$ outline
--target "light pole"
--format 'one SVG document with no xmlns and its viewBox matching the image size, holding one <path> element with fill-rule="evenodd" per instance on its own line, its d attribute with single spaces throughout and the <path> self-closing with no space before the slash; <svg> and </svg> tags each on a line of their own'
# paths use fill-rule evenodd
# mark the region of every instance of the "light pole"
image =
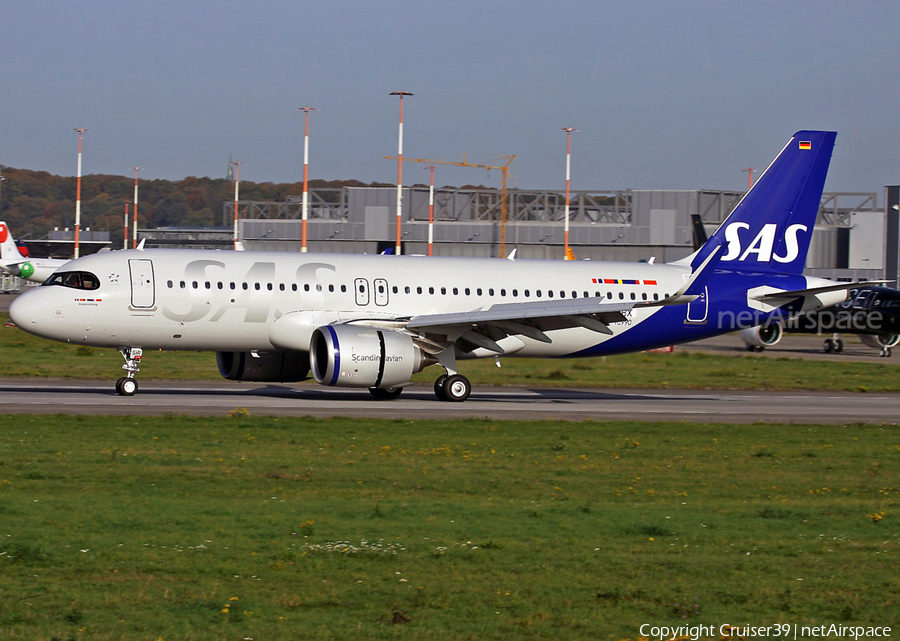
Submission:
<svg viewBox="0 0 900 641">
<path fill-rule="evenodd" d="M 428 240 L 428 256 L 433 256 L 433 238 L 434 216 L 434 166 L 428 166 L 430 173 L 429 204 L 429 217 Z"/>
<path fill-rule="evenodd" d="M 132 248 L 137 248 L 138 214 L 138 172 L 144 168 L 135 166 L 131 168 L 135 171 L 134 185 L 133 206 L 133 225 Z"/>
<path fill-rule="evenodd" d="M 564 260 L 572 260 L 573 258 L 569 245 L 569 229 L 570 207 L 570 174 L 571 142 L 571 133 L 578 131 L 575 128 L 567 127 L 560 130 L 567 134 L 566 171 L 565 217 L 564 230 L 564 243 L 565 247 L 564 256 Z"/>
<path fill-rule="evenodd" d="M 81 184 L 82 162 L 82 146 L 83 134 L 88 131 L 86 128 L 75 128 L 72 130 L 78 133 L 77 175 L 76 182 L 76 199 L 75 222 L 74 249 L 74 259 L 79 258 L 80 224 L 81 216 Z"/>
<path fill-rule="evenodd" d="M 308 204 L 308 164 L 309 142 L 309 112 L 317 110 L 312 107 L 301 107 L 296 111 L 303 111 L 305 115 L 304 138 L 304 153 L 303 176 L 302 211 L 301 238 L 301 253 L 306 253 L 308 250 L 307 244 Z"/>
<path fill-rule="evenodd" d="M 399 96 L 400 100 L 399 121 L 398 167 L 398 178 L 396 204 L 396 236 L 395 255 L 401 255 L 401 240 L 402 234 L 401 230 L 402 220 L 402 184 L 403 140 L 403 100 L 404 96 L 412 96 L 412 93 L 404 91 L 393 91 L 390 95 L 395 96 Z"/>
<path fill-rule="evenodd" d="M 239 221 L 238 212 L 239 190 L 239 166 L 244 163 L 240 161 L 233 161 L 232 164 L 235 169 L 235 179 L 234 202 L 233 242 L 234 244 L 233 249 L 238 250 L 238 219 Z"/>
<path fill-rule="evenodd" d="M 128 249 L 129 218 L 129 206 L 131 201 L 124 201 L 124 214 L 123 237 L 123 251 Z"/>
<path fill-rule="evenodd" d="M 748 191 L 752 188 L 753 184 L 753 176 L 754 168 L 749 168 L 749 167 L 742 170 L 743 172 L 747 172 L 749 174 L 748 177 Z"/>
</svg>

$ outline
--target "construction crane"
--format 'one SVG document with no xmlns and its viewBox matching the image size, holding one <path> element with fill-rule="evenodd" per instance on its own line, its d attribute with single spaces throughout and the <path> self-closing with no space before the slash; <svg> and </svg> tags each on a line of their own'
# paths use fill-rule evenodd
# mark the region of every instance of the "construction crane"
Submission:
<svg viewBox="0 0 900 641">
<path fill-rule="evenodd" d="M 508 174 L 509 168 L 516 155 L 498 157 L 498 162 L 507 161 L 503 164 L 493 165 L 467 162 L 468 153 L 462 155 L 462 161 L 456 161 L 414 158 L 403 158 L 403 162 L 411 162 L 486 169 L 491 170 L 498 170 L 502 171 L 500 214 L 500 232 L 499 257 L 505 257 L 505 246 L 508 205 Z M 386 156 L 382 159 L 397 159 L 397 156 Z"/>
</svg>

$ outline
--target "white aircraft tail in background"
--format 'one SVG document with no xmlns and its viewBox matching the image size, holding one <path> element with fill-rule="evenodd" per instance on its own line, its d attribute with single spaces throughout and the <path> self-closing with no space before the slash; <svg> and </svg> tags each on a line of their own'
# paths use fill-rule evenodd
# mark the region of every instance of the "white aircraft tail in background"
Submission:
<svg viewBox="0 0 900 641">
<path fill-rule="evenodd" d="M 7 224 L 0 220 L 0 269 L 14 276 L 34 282 L 43 283 L 56 269 L 70 261 L 62 259 L 35 259 L 22 255 Z"/>
</svg>

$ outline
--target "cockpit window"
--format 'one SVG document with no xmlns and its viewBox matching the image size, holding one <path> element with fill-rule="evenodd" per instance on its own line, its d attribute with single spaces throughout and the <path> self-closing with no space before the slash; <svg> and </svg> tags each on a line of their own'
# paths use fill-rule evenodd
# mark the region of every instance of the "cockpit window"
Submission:
<svg viewBox="0 0 900 641">
<path fill-rule="evenodd" d="M 79 271 L 71 272 L 57 272 L 50 276 L 43 284 L 43 286 L 50 286 L 57 285 L 75 289 L 88 290 L 94 290 L 98 289 L 100 285 L 99 280 L 95 275 L 89 272 Z"/>
</svg>

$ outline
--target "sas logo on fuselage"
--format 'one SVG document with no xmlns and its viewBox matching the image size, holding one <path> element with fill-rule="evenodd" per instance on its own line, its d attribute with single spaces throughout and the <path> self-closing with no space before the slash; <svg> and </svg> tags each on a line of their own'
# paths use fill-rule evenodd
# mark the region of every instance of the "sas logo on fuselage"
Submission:
<svg viewBox="0 0 900 641">
<path fill-rule="evenodd" d="M 775 223 L 765 224 L 749 245 L 744 249 L 741 236 L 743 231 L 750 229 L 750 224 L 742 222 L 736 222 L 728 225 L 725 229 L 725 239 L 727 243 L 727 252 L 720 260 L 725 261 L 739 261 L 752 260 L 758 262 L 769 262 L 774 260 L 780 263 L 790 263 L 799 257 L 799 232 L 808 232 L 808 226 L 800 224 L 789 225 L 784 232 L 784 256 L 773 252 L 776 239 L 777 227 Z M 749 235 L 743 232 L 744 238 Z"/>
</svg>

